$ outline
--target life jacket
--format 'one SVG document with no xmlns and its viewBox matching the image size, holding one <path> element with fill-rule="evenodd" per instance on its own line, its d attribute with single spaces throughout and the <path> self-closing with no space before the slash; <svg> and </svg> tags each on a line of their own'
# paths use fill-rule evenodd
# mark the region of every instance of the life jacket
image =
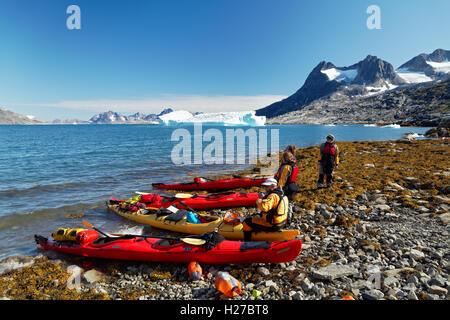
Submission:
<svg viewBox="0 0 450 320">
<path fill-rule="evenodd" d="M 281 182 L 283 187 L 289 184 L 290 183 L 295 183 L 296 181 L 299 169 L 297 164 L 293 161 L 285 163 L 283 163 L 280 167 L 278 171 L 275 176 L 275 177 L 279 182 L 279 186 Z M 279 180 L 281 179 L 286 166 L 290 166 L 288 173 L 286 174 L 285 181 L 281 181 Z"/>
<path fill-rule="evenodd" d="M 335 164 L 337 155 L 337 148 L 334 142 L 332 143 L 325 142 L 322 149 L 321 150 L 321 158 L 320 162 L 328 166 L 329 165 L 333 166 Z"/>
<path fill-rule="evenodd" d="M 125 201 L 121 203 L 120 204 L 119 206 L 122 210 L 132 212 L 137 212 L 142 209 L 145 209 L 146 207 L 147 206 L 143 203 L 139 202 L 133 202 Z"/>
<path fill-rule="evenodd" d="M 330 143 L 326 142 L 323 149 L 322 148 L 322 153 L 325 155 L 335 156 L 336 154 L 336 145 L 334 143 Z"/>
<path fill-rule="evenodd" d="M 146 195 L 142 195 L 140 199 L 140 202 L 144 203 L 148 204 L 147 203 L 151 204 L 153 203 L 157 203 L 161 202 L 162 198 L 160 195 L 154 194 L 156 195 L 150 194 L 144 194 Z"/>
<path fill-rule="evenodd" d="M 287 197 L 284 194 L 283 190 L 280 188 L 276 188 L 265 196 L 264 199 L 268 198 L 271 194 L 277 194 L 279 198 L 278 205 L 274 208 L 273 208 L 266 213 L 266 221 L 274 226 L 281 226 L 285 224 L 286 223 L 286 219 L 283 221 L 279 223 L 275 223 L 275 218 L 278 216 L 282 216 L 286 214 L 285 212 L 279 212 L 280 210 L 280 205 L 284 200 L 284 211 L 286 210 L 288 205 L 287 201 Z"/>
</svg>

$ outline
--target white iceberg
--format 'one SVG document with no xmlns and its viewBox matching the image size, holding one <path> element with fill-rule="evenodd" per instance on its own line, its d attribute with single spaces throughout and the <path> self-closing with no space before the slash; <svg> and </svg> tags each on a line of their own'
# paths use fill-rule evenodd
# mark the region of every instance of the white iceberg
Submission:
<svg viewBox="0 0 450 320">
<path fill-rule="evenodd" d="M 227 112 L 211 113 L 203 113 L 194 115 L 187 111 L 175 111 L 160 117 L 160 122 L 165 125 L 186 124 L 190 124 L 197 123 L 217 125 L 230 126 L 264 126 L 266 121 L 266 116 L 256 116 L 256 111 Z"/>
<path fill-rule="evenodd" d="M 382 127 L 385 128 L 393 128 L 397 129 L 401 128 L 401 126 L 397 124 L 389 124 L 391 125 L 386 125 Z"/>
<path fill-rule="evenodd" d="M 163 115 L 159 117 L 160 122 L 163 124 L 168 125 L 180 123 L 192 118 L 193 116 L 190 112 L 182 110 L 178 111 L 174 111 Z"/>
</svg>

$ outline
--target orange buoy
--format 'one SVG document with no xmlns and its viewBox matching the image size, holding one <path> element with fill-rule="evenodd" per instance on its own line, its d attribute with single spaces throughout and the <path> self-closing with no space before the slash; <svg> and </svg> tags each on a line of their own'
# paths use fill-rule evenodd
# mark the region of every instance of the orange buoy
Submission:
<svg viewBox="0 0 450 320">
<path fill-rule="evenodd" d="M 240 282 L 229 274 L 228 272 L 218 272 L 217 277 L 216 275 L 215 285 L 218 290 L 224 294 L 229 297 L 233 297 L 239 295 L 242 291 L 242 286 Z"/>
<path fill-rule="evenodd" d="M 189 276 L 191 280 L 200 280 L 202 276 L 202 269 L 199 263 L 195 261 L 191 261 L 188 266 Z"/>
</svg>

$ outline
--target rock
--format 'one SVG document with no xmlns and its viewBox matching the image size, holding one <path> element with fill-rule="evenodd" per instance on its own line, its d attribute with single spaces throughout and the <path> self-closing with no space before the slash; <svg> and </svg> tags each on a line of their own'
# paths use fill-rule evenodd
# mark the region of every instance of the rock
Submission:
<svg viewBox="0 0 450 320">
<path fill-rule="evenodd" d="M 359 223 L 356 226 L 356 230 L 361 233 L 366 233 L 367 229 L 365 224 Z"/>
<path fill-rule="evenodd" d="M 445 214 L 441 214 L 440 213 L 439 218 L 441 221 L 442 222 L 446 224 L 449 224 L 450 222 L 450 213 L 443 213 Z"/>
<path fill-rule="evenodd" d="M 320 209 L 320 213 L 323 217 L 326 220 L 331 219 L 333 216 L 333 214 L 329 212 L 326 208 L 321 207 Z"/>
<path fill-rule="evenodd" d="M 383 273 L 387 276 L 398 277 L 400 273 L 405 272 L 413 272 L 416 270 L 412 268 L 405 267 L 405 268 L 394 269 L 388 270 L 384 270 Z"/>
<path fill-rule="evenodd" d="M 306 276 L 304 273 L 299 274 L 297 277 L 294 278 L 293 283 L 296 284 L 301 284 L 304 280 Z"/>
<path fill-rule="evenodd" d="M 384 279 L 384 285 L 390 287 L 395 287 L 399 286 L 399 279 L 395 278 L 397 277 L 390 276 Z"/>
<path fill-rule="evenodd" d="M 403 287 L 403 290 L 408 291 L 415 291 L 417 290 L 416 286 L 412 283 L 407 283 L 407 285 Z"/>
<path fill-rule="evenodd" d="M 382 211 L 386 211 L 390 210 L 390 206 L 385 204 L 378 204 L 374 206 L 376 208 Z"/>
<path fill-rule="evenodd" d="M 411 249 L 409 255 L 410 253 L 410 257 L 415 260 L 420 260 L 424 258 L 425 256 L 425 254 L 424 253 L 420 251 L 415 249 Z"/>
<path fill-rule="evenodd" d="M 394 187 L 400 190 L 404 190 L 404 187 L 403 187 L 396 183 L 391 183 L 393 182 L 389 183 L 389 185 Z"/>
<path fill-rule="evenodd" d="M 409 301 L 410 300 L 418 300 L 418 298 L 414 291 L 410 291 L 407 297 Z"/>
<path fill-rule="evenodd" d="M 390 258 L 397 257 L 397 253 L 393 250 L 391 249 L 389 249 L 385 251 L 385 253 L 386 257 Z"/>
<path fill-rule="evenodd" d="M 314 270 L 312 274 L 314 278 L 325 280 L 332 280 L 346 276 L 350 276 L 354 275 L 358 273 L 358 270 L 352 266 L 348 265 L 342 265 L 330 264 L 330 265 L 320 269 L 316 270 Z"/>
<path fill-rule="evenodd" d="M 448 291 L 447 289 L 434 285 L 432 285 L 429 290 L 430 293 L 432 294 L 443 295 L 447 295 Z"/>
<path fill-rule="evenodd" d="M 292 299 L 295 300 L 303 300 L 304 298 L 303 293 L 299 291 L 297 292 L 296 293 L 292 295 Z"/>
<path fill-rule="evenodd" d="M 384 293 L 379 290 L 375 289 L 373 289 L 362 294 L 363 298 L 363 299 L 368 300 L 376 300 L 383 299 L 384 297 Z"/>
<path fill-rule="evenodd" d="M 356 198 L 359 200 L 363 200 L 361 201 L 367 202 L 369 201 L 367 195 L 364 193 L 360 195 Z"/>
<path fill-rule="evenodd" d="M 361 289 L 366 288 L 368 283 L 367 282 L 366 280 L 358 280 L 356 281 L 351 283 L 350 286 L 351 289 L 359 289 L 357 290 Z"/>
<path fill-rule="evenodd" d="M 277 284 L 273 281 L 272 280 L 268 280 L 264 282 L 265 287 L 269 288 L 271 292 L 277 291 L 279 288 Z"/>
<path fill-rule="evenodd" d="M 101 272 L 94 269 L 90 269 L 92 270 L 86 271 L 83 275 L 84 279 L 89 283 L 94 283 L 104 279 L 105 277 L 105 275 Z"/>
<path fill-rule="evenodd" d="M 431 286 L 435 285 L 436 286 L 444 287 L 446 284 L 446 279 L 441 276 L 438 273 L 437 275 L 431 278 L 428 282 L 429 285 Z"/>
<path fill-rule="evenodd" d="M 413 274 L 409 274 L 411 275 L 408 275 L 407 279 L 407 283 L 411 283 L 415 285 L 416 287 L 419 283 L 419 279 Z"/>
<path fill-rule="evenodd" d="M 373 164 L 364 164 L 364 167 L 369 168 L 375 168 L 375 165 Z"/>
<path fill-rule="evenodd" d="M 263 276 L 268 276 L 270 275 L 270 271 L 265 267 L 259 267 L 257 270 L 258 273 Z"/>
<path fill-rule="evenodd" d="M 301 287 L 304 291 L 308 292 L 312 290 L 314 286 L 310 281 L 308 278 L 305 278 L 302 283 Z"/>
<path fill-rule="evenodd" d="M 428 213 L 430 210 L 427 208 L 423 206 L 419 206 L 417 210 L 422 213 Z"/>
</svg>

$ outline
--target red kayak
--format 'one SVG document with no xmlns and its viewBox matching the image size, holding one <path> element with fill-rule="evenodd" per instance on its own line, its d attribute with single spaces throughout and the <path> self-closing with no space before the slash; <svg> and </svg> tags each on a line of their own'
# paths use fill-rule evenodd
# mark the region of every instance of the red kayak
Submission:
<svg viewBox="0 0 450 320">
<path fill-rule="evenodd" d="M 180 199 L 175 196 L 162 196 L 155 194 L 148 194 L 142 195 L 139 201 L 140 203 L 144 203 L 147 207 L 156 208 L 167 208 L 170 206 L 174 206 L 180 209 L 186 209 L 190 208 L 195 209 L 203 209 L 224 208 L 239 207 L 252 206 L 256 205 L 256 200 L 260 197 L 259 193 L 243 193 L 232 192 L 220 194 L 200 195 L 195 194 L 188 198 L 184 198 Z M 111 202 L 115 204 L 122 202 L 122 200 L 111 198 Z"/>
<path fill-rule="evenodd" d="M 87 242 L 57 242 L 35 234 L 35 241 L 44 249 L 69 254 L 93 258 L 97 258 L 138 261 L 188 263 L 194 261 L 209 264 L 239 264 L 262 263 L 280 263 L 292 261 L 299 255 L 302 245 L 301 240 L 293 240 L 281 242 L 246 242 L 222 240 L 209 249 L 204 245 L 196 245 L 188 244 L 178 239 L 148 238 L 141 236 L 127 235 L 116 238 L 98 237 L 92 241 L 92 230 L 88 230 Z"/>
<path fill-rule="evenodd" d="M 226 190 L 239 188 L 254 187 L 260 186 L 268 178 L 236 178 L 217 180 L 213 181 L 209 181 L 203 178 L 195 178 L 193 182 L 187 183 L 169 184 L 155 183 L 151 184 L 157 189 L 172 190 Z"/>
</svg>

